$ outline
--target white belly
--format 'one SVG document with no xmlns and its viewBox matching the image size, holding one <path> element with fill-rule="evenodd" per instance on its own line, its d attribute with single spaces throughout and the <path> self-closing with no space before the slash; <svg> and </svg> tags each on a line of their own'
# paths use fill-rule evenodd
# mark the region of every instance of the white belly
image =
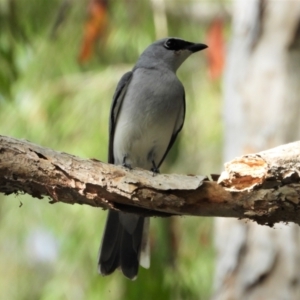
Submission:
<svg viewBox="0 0 300 300">
<path fill-rule="evenodd" d="M 153 162 L 157 167 L 166 151 L 172 135 L 175 121 L 171 122 L 170 118 L 166 119 L 170 122 L 163 122 L 163 120 L 157 120 L 157 122 L 147 122 L 146 118 L 143 120 L 137 117 L 129 120 L 120 115 L 115 132 L 114 143 L 114 156 L 116 164 L 122 164 L 126 157 L 125 163 L 134 167 L 138 167 L 150 170 L 153 166 Z"/>
</svg>

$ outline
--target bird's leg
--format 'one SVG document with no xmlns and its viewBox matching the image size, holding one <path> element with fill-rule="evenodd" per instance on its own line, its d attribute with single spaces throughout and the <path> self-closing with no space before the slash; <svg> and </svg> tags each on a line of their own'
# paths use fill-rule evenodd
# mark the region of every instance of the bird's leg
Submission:
<svg viewBox="0 0 300 300">
<path fill-rule="evenodd" d="M 131 170 L 132 170 L 132 169 L 131 165 L 126 163 L 126 161 L 127 155 L 124 155 L 123 159 L 122 166 Z"/>
<path fill-rule="evenodd" d="M 155 176 L 155 175 L 160 173 L 159 168 L 158 169 L 153 159 L 152 161 L 152 166 L 151 171 L 153 172 L 153 176 Z"/>
</svg>

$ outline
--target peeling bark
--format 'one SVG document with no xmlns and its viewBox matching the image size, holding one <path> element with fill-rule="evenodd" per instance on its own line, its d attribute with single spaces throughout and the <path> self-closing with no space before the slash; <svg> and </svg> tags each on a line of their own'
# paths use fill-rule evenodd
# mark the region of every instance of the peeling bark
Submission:
<svg viewBox="0 0 300 300">
<path fill-rule="evenodd" d="M 300 142 L 289 144 L 266 151 L 237 158 L 225 165 L 225 170 L 219 178 L 218 182 L 209 181 L 205 176 L 193 175 L 160 174 L 155 175 L 151 172 L 137 169 L 131 170 L 118 166 L 107 164 L 94 159 L 84 159 L 68 154 L 59 152 L 36 145 L 27 141 L 23 141 L 8 137 L 0 136 L 0 192 L 7 194 L 27 193 L 36 198 L 47 197 L 51 199 L 50 203 L 64 202 L 71 204 L 75 203 L 132 212 L 150 216 L 188 215 L 201 216 L 217 216 L 252 219 L 261 224 L 272 225 L 277 222 L 284 221 L 292 221 L 300 225 L 300 185 L 299 181 L 300 167 Z"/>
</svg>

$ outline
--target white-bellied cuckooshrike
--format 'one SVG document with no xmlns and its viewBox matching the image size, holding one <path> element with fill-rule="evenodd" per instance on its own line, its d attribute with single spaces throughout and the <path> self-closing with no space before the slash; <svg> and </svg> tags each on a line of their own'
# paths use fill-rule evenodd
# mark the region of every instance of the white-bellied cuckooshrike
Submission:
<svg viewBox="0 0 300 300">
<path fill-rule="evenodd" d="M 113 164 L 122 165 L 132 168 L 137 167 L 157 172 L 183 126 L 185 115 L 185 93 L 183 85 L 176 76 L 176 72 L 180 65 L 192 54 L 208 47 L 204 44 L 188 42 L 178 38 L 166 38 L 157 41 L 152 44 L 142 53 L 132 71 L 124 74 L 118 84 L 114 95 L 110 113 L 109 146 L 108 162 Z M 109 210 L 99 255 L 98 268 L 100 274 L 105 275 L 111 274 L 116 268 L 120 268 L 126 277 L 133 280 L 137 277 L 139 264 L 146 268 L 150 266 L 148 234 L 149 230 L 149 219 L 135 214 Z"/>
</svg>

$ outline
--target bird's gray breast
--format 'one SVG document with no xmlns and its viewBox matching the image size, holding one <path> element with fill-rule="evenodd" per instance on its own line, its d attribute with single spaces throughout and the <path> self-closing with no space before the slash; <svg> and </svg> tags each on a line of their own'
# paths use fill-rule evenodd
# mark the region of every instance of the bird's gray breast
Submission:
<svg viewBox="0 0 300 300">
<path fill-rule="evenodd" d="M 134 167 L 140 167 L 145 169 L 149 169 L 153 166 L 152 163 L 158 164 L 166 151 L 174 131 L 176 122 L 184 107 L 184 91 L 182 85 L 174 73 L 168 70 L 146 69 L 139 68 L 135 70 L 131 81 L 128 87 L 116 122 L 114 138 L 114 145 L 113 150 L 116 164 L 121 164 L 126 156 L 126 163 Z"/>
</svg>

